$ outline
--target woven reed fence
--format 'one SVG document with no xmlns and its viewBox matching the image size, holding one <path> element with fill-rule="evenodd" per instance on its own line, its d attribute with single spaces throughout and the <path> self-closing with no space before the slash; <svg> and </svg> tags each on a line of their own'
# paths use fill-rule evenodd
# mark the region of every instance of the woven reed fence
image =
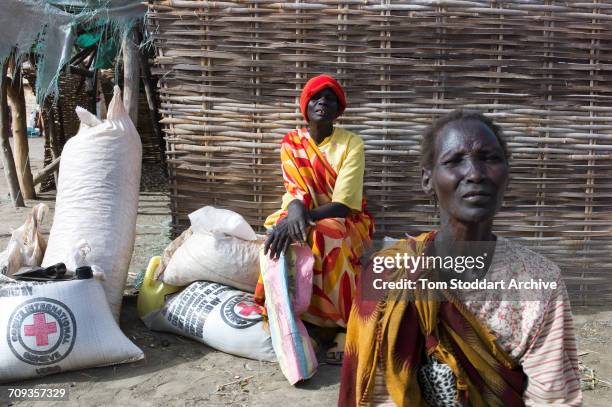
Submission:
<svg viewBox="0 0 612 407">
<path fill-rule="evenodd" d="M 612 146 L 612 1 L 373 1 L 353 0 L 293 1 L 211 1 L 151 0 L 149 26 L 157 51 L 155 74 L 159 75 L 161 108 L 166 135 L 174 222 L 177 231 L 185 227 L 188 213 L 206 204 L 237 210 L 260 230 L 265 216 L 278 208 L 283 189 L 278 157 L 278 143 L 284 133 L 303 124 L 297 107 L 300 89 L 308 78 L 321 72 L 337 76 L 347 91 L 349 107 L 339 124 L 359 134 L 365 140 L 367 160 L 365 188 L 369 206 L 375 217 L 378 237 L 429 230 L 437 224 L 433 203 L 424 196 L 420 187 L 419 142 L 423 129 L 441 114 L 460 106 L 489 113 L 505 130 L 513 156 L 511 184 L 494 229 L 501 235 L 517 238 L 543 252 L 561 266 L 574 303 L 608 303 L 612 298 Z"/>
<path fill-rule="evenodd" d="M 44 166 L 48 165 L 53 161 L 53 157 L 61 156 L 65 143 L 78 132 L 80 121 L 75 110 L 78 105 L 90 111 L 96 112 L 92 97 L 86 92 L 83 78 L 77 74 L 65 72 L 59 76 L 59 90 L 57 102 L 51 97 L 46 99 L 41 110 L 45 126 L 45 130 L 54 136 L 45 138 L 44 159 Z M 55 183 L 53 174 L 51 173 L 41 182 L 41 192 L 55 189 Z M 35 77 L 32 71 L 30 78 L 30 83 L 35 83 Z"/>
</svg>

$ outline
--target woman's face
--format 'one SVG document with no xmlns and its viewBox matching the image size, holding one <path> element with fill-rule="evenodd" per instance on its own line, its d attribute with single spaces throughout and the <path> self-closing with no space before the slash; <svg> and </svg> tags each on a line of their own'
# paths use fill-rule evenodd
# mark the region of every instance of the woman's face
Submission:
<svg viewBox="0 0 612 407">
<path fill-rule="evenodd" d="M 339 103 L 336 95 L 331 88 L 325 88 L 314 95 L 309 101 L 307 107 L 308 123 L 331 122 L 337 118 L 339 113 Z"/>
<path fill-rule="evenodd" d="M 477 223 L 491 220 L 501 205 L 508 181 L 508 165 L 502 147 L 491 129 L 479 120 L 469 119 L 449 123 L 440 130 L 436 138 L 433 165 L 431 170 L 423 169 L 423 187 L 426 192 L 435 194 L 439 202 L 441 218 L 466 224 Z"/>
</svg>

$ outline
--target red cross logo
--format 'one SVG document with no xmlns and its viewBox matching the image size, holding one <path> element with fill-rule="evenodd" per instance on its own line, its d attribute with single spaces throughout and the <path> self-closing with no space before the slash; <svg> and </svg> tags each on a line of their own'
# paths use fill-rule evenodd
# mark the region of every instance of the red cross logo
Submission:
<svg viewBox="0 0 612 407">
<path fill-rule="evenodd" d="M 47 323 L 46 320 L 45 313 L 35 313 L 33 316 L 33 325 L 24 325 L 24 330 L 25 336 L 36 336 L 36 346 L 47 346 L 49 343 L 48 338 L 49 334 L 57 333 L 57 324 L 54 322 Z"/>
<path fill-rule="evenodd" d="M 237 304 L 237 306 L 239 310 L 239 314 L 245 317 L 249 317 L 251 314 L 255 313 L 259 315 L 260 313 L 260 308 L 258 305 L 243 301 L 242 301 Z"/>
</svg>

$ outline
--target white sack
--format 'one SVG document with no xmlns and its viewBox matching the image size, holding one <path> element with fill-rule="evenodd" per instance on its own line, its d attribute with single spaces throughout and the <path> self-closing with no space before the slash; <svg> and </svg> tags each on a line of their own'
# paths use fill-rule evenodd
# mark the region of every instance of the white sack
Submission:
<svg viewBox="0 0 612 407">
<path fill-rule="evenodd" d="M 265 330 L 260 308 L 253 301 L 253 295 L 218 284 L 206 282 L 195 282 L 181 292 L 170 296 L 162 309 L 150 313 L 143 318 L 144 323 L 149 329 L 170 332 L 185 336 L 224 352 L 257 360 L 276 361 L 269 332 Z"/>
<path fill-rule="evenodd" d="M 0 355 L 0 382 L 14 381 L 67 371 L 129 362 L 143 359 L 143 353 L 121 332 L 112 315 L 101 284 L 95 279 L 78 280 L 48 283 L 10 282 L 0 279 Z"/>
<path fill-rule="evenodd" d="M 40 232 L 40 225 L 48 213 L 48 208 L 44 203 L 40 203 L 33 207 L 31 211 L 27 216 L 24 224 L 12 232 L 11 237 L 6 249 L 0 255 L 0 274 L 11 276 L 22 267 L 27 266 L 40 266 L 47 246 L 47 242 Z"/>
<path fill-rule="evenodd" d="M 215 282 L 251 292 L 254 290 L 259 276 L 259 249 L 265 238 L 257 235 L 241 215 L 232 211 L 206 206 L 188 215 L 192 226 L 167 247 L 155 275 L 155 279 L 160 279 L 165 283 L 177 286 L 184 286 L 196 281 L 206 281 Z"/>
<path fill-rule="evenodd" d="M 154 274 L 154 279 L 159 280 L 160 275 L 164 272 L 174 254 L 183 244 L 193 233 L 193 229 L 190 227 L 179 236 L 170 243 L 164 250 L 159 264 Z"/>
<path fill-rule="evenodd" d="M 81 121 L 81 127 L 77 135 L 67 141 L 61 159 L 54 220 L 51 230 L 47 249 L 42 266 L 48 266 L 63 261 L 69 269 L 76 269 L 73 253 L 79 241 L 83 239 L 89 243 L 91 251 L 87 258 L 88 262 L 97 266 L 106 273 L 104 289 L 115 319 L 118 320 L 125 283 L 134 245 L 141 170 L 142 147 L 139 135 L 123 106 L 119 88 L 115 87 L 114 96 L 109 105 L 108 119 L 102 122 L 83 109 L 76 109 Z"/>
<path fill-rule="evenodd" d="M 161 280 L 165 283 L 177 286 L 183 286 L 196 281 L 209 281 L 231 286 L 246 291 L 253 292 L 257 283 L 259 274 L 259 252 L 261 241 L 249 241 L 226 235 L 193 232 L 173 254 L 167 266 L 161 275 Z"/>
<path fill-rule="evenodd" d="M 226 209 L 220 209 L 210 206 L 206 206 L 189 214 L 190 223 L 195 233 L 202 233 L 223 234 L 236 237 L 245 240 L 256 240 L 256 235 L 252 228 L 240 214 Z"/>
</svg>

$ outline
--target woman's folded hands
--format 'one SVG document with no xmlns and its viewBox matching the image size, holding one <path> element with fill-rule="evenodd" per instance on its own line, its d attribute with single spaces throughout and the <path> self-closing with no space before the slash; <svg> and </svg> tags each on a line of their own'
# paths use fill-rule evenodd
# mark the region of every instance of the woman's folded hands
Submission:
<svg viewBox="0 0 612 407">
<path fill-rule="evenodd" d="M 264 246 L 264 255 L 270 253 L 270 257 L 277 259 L 284 253 L 291 243 L 296 242 L 306 243 L 307 235 L 307 229 L 312 223 L 309 212 L 305 206 L 301 201 L 296 199 L 289 204 L 287 216 L 277 223 L 270 231 Z"/>
<path fill-rule="evenodd" d="M 333 202 L 328 203 L 309 211 L 301 200 L 295 199 L 289 204 L 287 216 L 278 222 L 270 231 L 264 246 L 264 255 L 270 253 L 270 257 L 277 259 L 289 246 L 292 242 L 307 243 L 308 228 L 315 225 L 315 221 L 328 218 L 345 218 L 350 213 L 350 209 L 345 205 L 341 203 Z"/>
</svg>

